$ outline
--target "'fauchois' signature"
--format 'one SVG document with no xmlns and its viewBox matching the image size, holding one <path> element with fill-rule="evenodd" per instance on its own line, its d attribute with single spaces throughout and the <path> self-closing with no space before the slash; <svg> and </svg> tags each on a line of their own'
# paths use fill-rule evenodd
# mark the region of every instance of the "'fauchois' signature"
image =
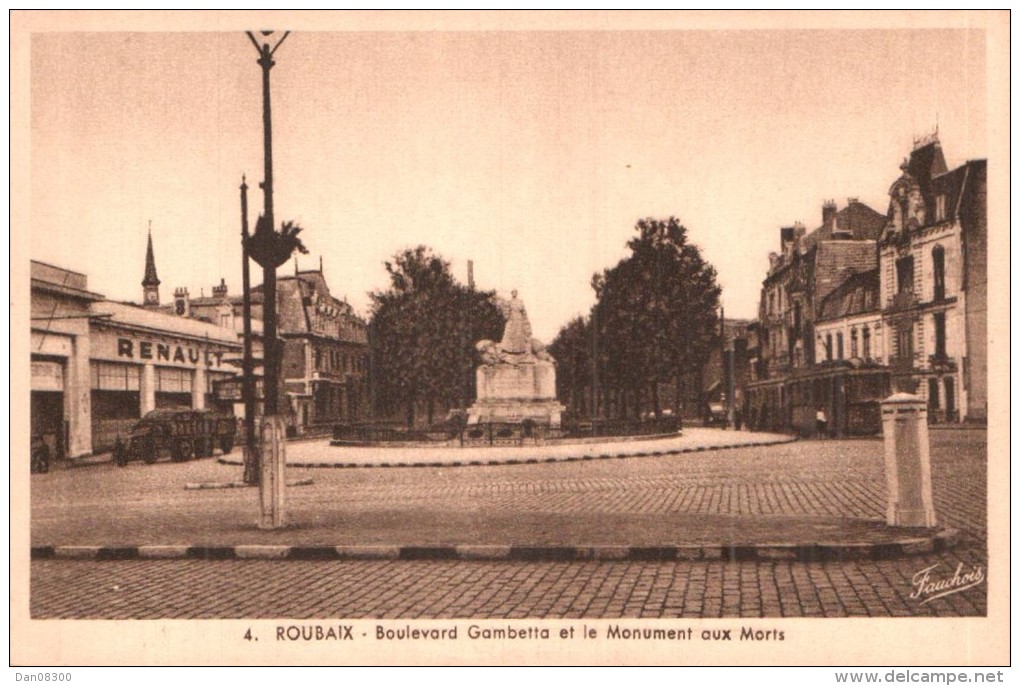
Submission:
<svg viewBox="0 0 1020 686">
<path fill-rule="evenodd" d="M 915 590 L 908 597 L 916 600 L 921 599 L 921 605 L 933 600 L 972 588 L 982 583 L 985 579 L 984 569 L 979 565 L 968 572 L 963 574 L 964 563 L 960 562 L 957 567 L 952 577 L 935 580 L 932 579 L 932 571 L 941 566 L 940 562 L 917 572 L 911 580 Z"/>
</svg>

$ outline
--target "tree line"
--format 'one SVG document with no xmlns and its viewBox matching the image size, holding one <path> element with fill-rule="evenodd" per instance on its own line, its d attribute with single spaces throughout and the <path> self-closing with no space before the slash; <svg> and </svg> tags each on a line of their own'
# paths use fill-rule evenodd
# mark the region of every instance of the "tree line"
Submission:
<svg viewBox="0 0 1020 686">
<path fill-rule="evenodd" d="M 684 377 L 704 366 L 717 343 L 719 292 L 714 268 L 704 260 L 698 247 L 688 241 L 687 230 L 676 218 L 639 220 L 627 245 L 630 253 L 613 267 L 594 275 L 591 282 L 597 301 L 586 316 L 574 318 L 561 329 L 548 349 L 557 363 L 558 397 L 577 418 L 631 418 L 650 410 L 660 417 L 664 404 L 679 408 Z M 391 282 L 388 289 L 371 293 L 370 341 L 375 412 L 377 417 L 400 417 L 409 425 L 437 420 L 437 411 L 469 407 L 474 399 L 475 342 L 483 339 L 500 340 L 505 321 L 494 291 L 479 291 L 459 283 L 450 272 L 450 264 L 424 245 L 397 253 L 385 266 Z M 659 397 L 662 387 L 673 388 L 674 398 Z"/>
<path fill-rule="evenodd" d="M 372 363 L 371 376 L 376 416 L 393 418 L 401 414 L 409 427 L 422 420 L 431 425 L 436 419 L 436 412 L 452 408 L 466 409 L 474 400 L 474 344 L 481 339 L 500 339 L 504 321 L 493 291 L 477 291 L 458 282 L 451 273 L 449 263 L 424 245 L 397 253 L 385 266 L 390 278 L 389 289 L 370 293 L 372 314 L 369 330 Z"/>
<path fill-rule="evenodd" d="M 637 221 L 634 237 L 626 243 L 630 253 L 613 267 L 594 275 L 591 284 L 597 300 L 587 316 L 576 318 L 563 327 L 548 349 L 558 362 L 557 383 L 560 397 L 578 417 L 638 418 L 646 411 L 661 417 L 665 403 L 680 409 L 685 381 L 705 366 L 713 349 L 718 346 L 718 312 L 720 292 L 715 270 L 703 257 L 699 248 L 688 240 L 688 231 L 674 216 L 664 220 L 649 218 Z M 674 398 L 660 397 L 663 387 L 672 389 Z"/>
</svg>

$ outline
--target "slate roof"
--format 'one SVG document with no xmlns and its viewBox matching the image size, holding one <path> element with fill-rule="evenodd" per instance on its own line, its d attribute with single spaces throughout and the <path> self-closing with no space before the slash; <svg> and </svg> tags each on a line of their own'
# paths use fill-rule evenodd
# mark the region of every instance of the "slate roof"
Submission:
<svg viewBox="0 0 1020 686">
<path fill-rule="evenodd" d="M 878 267 L 877 243 L 873 240 L 829 240 L 820 243 L 816 249 L 816 255 L 813 263 L 814 301 L 816 305 L 815 314 L 819 317 L 824 299 L 854 274 L 874 270 Z"/>
<path fill-rule="evenodd" d="M 874 240 L 880 237 L 887 223 L 887 217 L 858 200 L 853 200 L 847 206 L 835 213 L 835 231 L 842 233 L 849 233 L 852 240 Z M 807 252 L 821 242 L 832 238 L 834 233 L 832 224 L 823 224 L 807 235 L 802 240 L 802 251 Z"/>
<path fill-rule="evenodd" d="M 151 285 L 156 287 L 161 283 L 157 275 L 154 257 L 151 230 L 148 236 L 144 277 L 142 283 L 143 286 Z"/>
<path fill-rule="evenodd" d="M 939 143 L 937 139 L 914 149 L 907 161 L 905 172 L 918 182 L 926 207 L 928 217 L 934 217 L 935 207 L 933 181 L 934 177 L 944 174 L 948 169 Z"/>
<path fill-rule="evenodd" d="M 364 328 L 364 321 L 354 313 L 353 308 L 345 301 L 338 300 L 330 294 L 328 285 L 320 270 L 299 271 L 297 275 L 279 276 L 277 282 L 277 295 L 279 307 L 279 329 L 281 333 L 323 335 L 332 337 L 336 334 L 329 334 L 329 327 L 323 329 L 324 320 L 320 317 L 315 316 L 313 301 L 315 297 L 335 310 L 337 318 L 343 322 L 339 329 L 339 338 L 347 340 L 349 331 L 353 328 Z M 261 303 L 263 298 L 263 284 L 253 288 L 253 303 Z"/>
<path fill-rule="evenodd" d="M 976 182 L 986 180 L 987 166 L 986 160 L 972 160 L 950 171 L 944 173 L 931 180 L 934 193 L 946 195 L 946 219 L 955 219 L 965 210 L 963 206 L 967 199 L 975 190 Z M 933 212 L 930 217 L 934 218 Z"/>
<path fill-rule="evenodd" d="M 818 321 L 824 321 L 879 312 L 879 292 L 880 286 L 879 269 L 870 270 L 853 274 L 822 300 Z"/>
<path fill-rule="evenodd" d="M 149 331 L 236 346 L 240 345 L 237 334 L 233 330 L 197 320 L 152 310 L 135 305 L 112 301 L 105 300 L 91 303 L 91 313 L 97 315 L 103 315 L 104 320 L 112 325 L 147 329 Z"/>
</svg>

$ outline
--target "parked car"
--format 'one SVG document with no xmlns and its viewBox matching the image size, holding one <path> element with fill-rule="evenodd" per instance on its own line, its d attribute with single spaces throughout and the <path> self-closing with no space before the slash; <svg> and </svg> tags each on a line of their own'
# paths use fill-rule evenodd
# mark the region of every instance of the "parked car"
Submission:
<svg viewBox="0 0 1020 686">
<path fill-rule="evenodd" d="M 165 456 L 178 462 L 193 458 L 210 457 L 217 446 L 225 455 L 232 451 L 236 430 L 236 423 L 233 417 L 221 415 L 208 410 L 163 410 L 149 412 L 133 426 L 126 440 L 118 439 L 114 449 L 114 460 L 120 466 L 125 466 L 129 461 L 138 460 L 151 464 Z"/>
<path fill-rule="evenodd" d="M 33 473 L 45 473 L 49 471 L 50 465 L 50 449 L 41 436 L 37 434 L 32 436 L 31 445 L 31 464 L 30 471 Z"/>
<path fill-rule="evenodd" d="M 708 412 L 706 416 L 706 426 L 726 426 L 728 422 L 727 410 L 724 404 L 720 403 L 710 403 L 708 407 Z"/>
</svg>

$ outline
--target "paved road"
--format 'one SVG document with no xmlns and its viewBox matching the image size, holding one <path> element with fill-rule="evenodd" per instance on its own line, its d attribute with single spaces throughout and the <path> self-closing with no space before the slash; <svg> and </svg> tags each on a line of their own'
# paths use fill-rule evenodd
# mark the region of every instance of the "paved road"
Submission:
<svg viewBox="0 0 1020 686">
<path fill-rule="evenodd" d="M 941 557 L 916 557 L 896 561 L 837 563 L 670 562 L 640 563 L 597 562 L 547 563 L 524 562 L 508 563 L 442 561 L 275 562 L 265 561 L 145 561 L 103 562 L 42 561 L 32 563 L 31 613 L 34 617 L 131 618 L 541 618 L 947 616 L 985 615 L 985 589 L 977 588 L 924 604 L 912 598 L 911 576 L 932 564 L 942 564 L 941 572 L 950 577 L 958 563 L 984 565 L 984 555 L 967 548 Z"/>
<path fill-rule="evenodd" d="M 932 579 L 952 576 L 957 566 L 986 568 L 985 434 L 977 431 L 946 431 L 933 433 L 933 483 L 937 509 L 943 521 L 964 531 L 961 545 L 948 554 L 870 562 L 542 562 L 372 561 L 333 562 L 205 561 L 33 561 L 30 611 L 37 617 L 377 617 L 382 618 L 483 617 L 846 616 L 982 615 L 986 613 L 985 584 L 924 604 L 912 597 L 914 574 L 933 564 Z M 450 469 L 310 470 L 317 484 L 307 492 L 308 513 L 327 505 L 329 497 L 359 512 L 398 511 L 413 504 L 468 513 L 481 507 L 513 512 L 557 512 L 597 529 L 600 513 L 621 512 L 651 516 L 682 512 L 756 515 L 782 513 L 873 517 L 882 515 L 881 443 L 874 441 L 825 441 L 677 456 L 571 463 Z M 147 506 L 163 497 L 174 502 L 165 480 L 181 464 L 150 467 L 81 469 L 75 478 L 33 479 L 34 540 L 39 532 L 75 531 L 82 517 L 105 506 L 90 480 L 106 479 L 111 497 L 130 508 L 128 493 Z M 52 518 L 70 500 L 75 521 L 62 523 Z M 192 469 L 216 469 L 209 462 L 193 464 Z"/>
</svg>

